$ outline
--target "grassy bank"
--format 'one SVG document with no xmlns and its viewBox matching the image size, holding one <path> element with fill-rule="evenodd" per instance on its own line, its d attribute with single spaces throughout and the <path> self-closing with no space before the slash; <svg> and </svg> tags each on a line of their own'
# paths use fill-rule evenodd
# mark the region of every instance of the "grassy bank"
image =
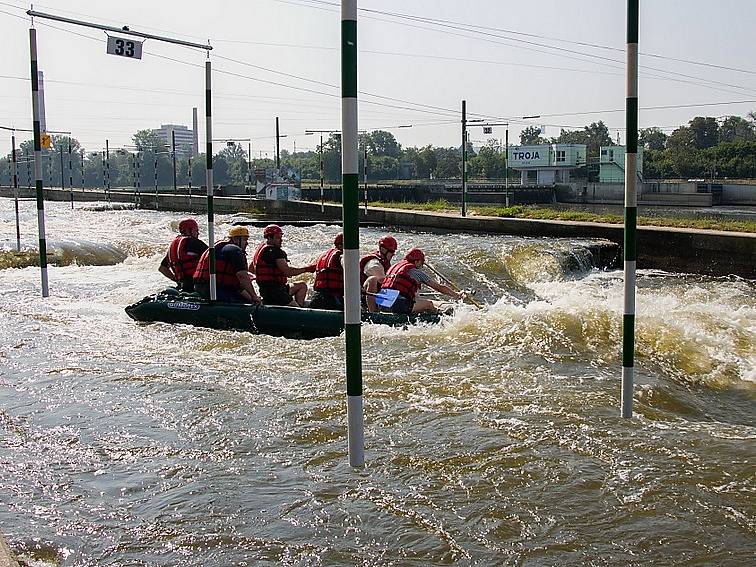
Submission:
<svg viewBox="0 0 756 567">
<path fill-rule="evenodd" d="M 516 205 L 509 207 L 481 206 L 472 206 L 468 207 L 470 215 L 545 220 L 558 220 L 615 224 L 621 224 L 625 221 L 621 215 L 605 213 L 601 214 L 581 211 L 560 210 L 541 207 Z M 638 226 L 656 226 L 756 233 L 756 222 L 750 221 L 739 221 L 710 218 L 691 219 L 685 218 L 638 216 Z M 454 213 L 460 211 L 460 206 L 441 200 L 424 203 L 394 202 L 372 202 L 371 206 L 435 212 L 443 212 Z"/>
</svg>

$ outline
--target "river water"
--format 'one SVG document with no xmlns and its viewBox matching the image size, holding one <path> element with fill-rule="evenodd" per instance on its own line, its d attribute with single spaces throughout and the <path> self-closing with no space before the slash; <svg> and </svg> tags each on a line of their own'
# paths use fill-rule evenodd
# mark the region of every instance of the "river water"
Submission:
<svg viewBox="0 0 756 567">
<path fill-rule="evenodd" d="M 631 421 L 619 418 L 622 273 L 592 268 L 586 241 L 396 232 L 401 249 L 422 245 L 435 265 L 463 287 L 474 287 L 485 310 L 464 309 L 437 325 L 403 329 L 363 326 L 367 467 L 358 471 L 347 466 L 343 337 L 304 341 L 163 324 L 137 325 L 122 308 L 168 283 L 155 269 L 181 214 L 47 203 L 49 241 L 99 243 L 114 265 L 95 265 L 90 244 L 81 260 L 50 268 L 50 298 L 41 300 L 38 267 L 0 269 L 0 526 L 13 548 L 35 565 L 751 565 L 756 551 L 755 467 L 756 394 L 756 282 L 642 271 L 638 281 L 636 416 Z M 285 228 L 284 246 L 295 266 L 308 262 L 327 247 L 337 227 Z M 6 251 L 16 244 L 11 200 L 2 199 L 0 245 Z M 21 203 L 24 246 L 34 246 L 37 225 L 33 201 Z M 368 228 L 360 233 L 366 251 L 382 232 Z M 218 233 L 228 228 L 230 217 L 218 217 Z"/>
</svg>

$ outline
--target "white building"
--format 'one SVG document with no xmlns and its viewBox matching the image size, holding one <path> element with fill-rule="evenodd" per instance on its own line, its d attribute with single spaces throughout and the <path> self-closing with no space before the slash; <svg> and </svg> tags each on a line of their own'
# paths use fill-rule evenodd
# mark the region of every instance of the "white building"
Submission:
<svg viewBox="0 0 756 567">
<path fill-rule="evenodd" d="M 167 124 L 163 124 L 160 129 L 153 130 L 163 141 L 170 152 L 172 145 L 172 134 L 175 134 L 176 154 L 178 158 L 184 158 L 192 155 L 194 146 L 194 135 L 193 131 L 182 125 Z"/>
<path fill-rule="evenodd" d="M 508 167 L 520 171 L 522 185 L 553 185 L 557 183 L 568 183 L 570 179 L 570 171 L 586 164 L 586 145 L 580 144 L 553 144 L 551 145 L 516 146 L 509 147 L 508 160 Z"/>
<path fill-rule="evenodd" d="M 624 183 L 625 179 L 625 156 L 626 150 L 625 146 L 600 146 L 600 160 L 599 181 L 603 183 Z M 637 154 L 637 161 L 636 165 L 638 180 L 642 181 L 643 161 L 643 148 L 639 146 Z"/>
</svg>

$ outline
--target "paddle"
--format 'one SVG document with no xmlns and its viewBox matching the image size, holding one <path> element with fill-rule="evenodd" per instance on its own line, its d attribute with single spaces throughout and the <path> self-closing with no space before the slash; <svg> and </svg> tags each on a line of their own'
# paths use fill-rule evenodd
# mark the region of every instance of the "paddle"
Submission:
<svg viewBox="0 0 756 567">
<path fill-rule="evenodd" d="M 430 269 L 438 278 L 444 282 L 455 291 L 462 292 L 462 290 L 452 281 L 434 268 L 431 264 L 426 261 L 424 265 Z M 483 308 L 481 304 L 474 299 L 471 295 L 465 293 L 465 298 L 469 300 L 476 308 L 481 309 Z"/>
<path fill-rule="evenodd" d="M 381 289 L 378 293 L 374 293 L 363 291 L 364 294 L 369 295 L 375 297 L 376 305 L 389 309 L 392 307 L 399 295 L 399 291 L 392 289 Z"/>
</svg>

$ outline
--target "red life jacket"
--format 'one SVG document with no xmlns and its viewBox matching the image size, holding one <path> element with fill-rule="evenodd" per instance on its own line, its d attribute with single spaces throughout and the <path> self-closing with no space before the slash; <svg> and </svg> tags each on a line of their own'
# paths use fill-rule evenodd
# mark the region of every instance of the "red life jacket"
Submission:
<svg viewBox="0 0 756 567">
<path fill-rule="evenodd" d="M 402 296 L 412 301 L 415 301 L 415 296 L 422 284 L 409 275 L 410 270 L 416 268 L 415 264 L 404 260 L 402 260 L 389 269 L 386 276 L 381 285 L 381 289 L 394 289 L 399 291 Z"/>
<path fill-rule="evenodd" d="M 365 267 L 370 260 L 377 259 L 381 263 L 384 269 L 384 272 L 387 272 L 391 266 L 390 261 L 385 259 L 381 256 L 380 251 L 376 250 L 360 258 L 359 262 L 360 280 L 360 285 L 364 284 L 367 277 L 364 272 Z"/>
<path fill-rule="evenodd" d="M 224 260 L 220 259 L 220 253 L 225 246 L 232 243 L 225 241 L 221 241 L 214 244 L 216 263 L 216 282 L 218 286 L 237 290 L 241 290 L 241 285 L 232 265 Z M 209 282 L 210 278 L 209 269 L 210 261 L 209 254 L 210 250 L 209 248 L 203 252 L 199 260 L 193 276 L 195 281 L 200 281 Z"/>
<path fill-rule="evenodd" d="M 286 284 L 288 278 L 275 264 L 271 265 L 265 262 L 261 261 L 261 257 L 264 251 L 268 248 L 273 248 L 272 245 L 262 242 L 257 248 L 253 256 L 252 265 L 258 283 L 271 283 Z M 284 258 L 286 257 L 284 252 Z"/>
<path fill-rule="evenodd" d="M 315 280 L 313 286 L 314 290 L 326 292 L 343 297 L 343 268 L 341 264 L 342 251 L 334 247 L 319 257 L 316 263 Z"/>
<path fill-rule="evenodd" d="M 169 246 L 168 255 L 169 267 L 178 282 L 187 279 L 192 278 L 199 260 L 200 256 L 195 254 L 188 254 L 186 250 L 190 236 L 180 235 L 173 240 Z"/>
</svg>

